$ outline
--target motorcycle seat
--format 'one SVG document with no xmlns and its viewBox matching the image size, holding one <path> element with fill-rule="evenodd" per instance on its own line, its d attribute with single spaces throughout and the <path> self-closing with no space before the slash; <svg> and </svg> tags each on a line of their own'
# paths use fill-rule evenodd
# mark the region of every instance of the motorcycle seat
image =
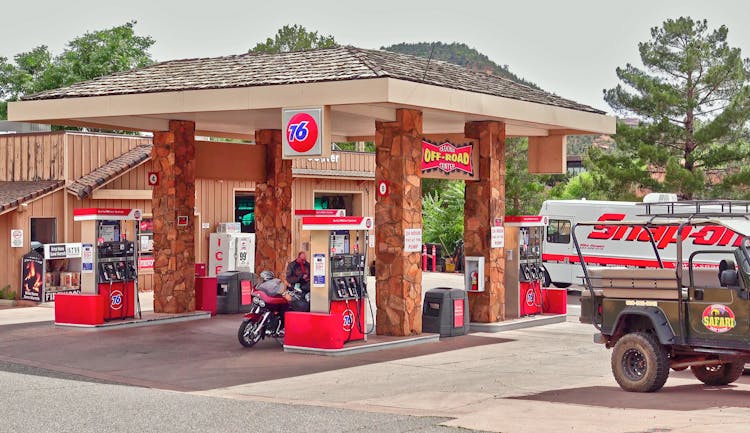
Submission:
<svg viewBox="0 0 750 433">
<path fill-rule="evenodd" d="M 280 295 L 276 296 L 271 296 L 264 292 L 260 290 L 254 290 L 253 294 L 257 295 L 268 305 L 283 305 L 288 303 L 286 299 Z"/>
</svg>

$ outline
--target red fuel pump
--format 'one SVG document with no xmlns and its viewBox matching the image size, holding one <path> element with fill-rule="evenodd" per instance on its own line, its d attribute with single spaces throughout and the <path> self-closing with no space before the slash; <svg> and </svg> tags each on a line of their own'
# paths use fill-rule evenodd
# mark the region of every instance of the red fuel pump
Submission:
<svg viewBox="0 0 750 433">
<path fill-rule="evenodd" d="M 341 349 L 346 342 L 366 339 L 365 304 L 367 300 L 366 279 L 368 238 L 373 226 L 373 219 L 369 217 L 346 217 L 306 216 L 302 218 L 303 230 L 311 231 L 310 244 L 311 272 L 310 297 L 310 313 L 288 312 L 285 317 L 285 346 L 331 349 Z"/>
<path fill-rule="evenodd" d="M 508 216 L 505 220 L 505 256 L 506 318 L 515 318 L 543 313 L 542 282 L 544 278 L 544 269 L 542 265 L 542 243 L 547 223 L 547 218 L 543 216 Z"/>
</svg>

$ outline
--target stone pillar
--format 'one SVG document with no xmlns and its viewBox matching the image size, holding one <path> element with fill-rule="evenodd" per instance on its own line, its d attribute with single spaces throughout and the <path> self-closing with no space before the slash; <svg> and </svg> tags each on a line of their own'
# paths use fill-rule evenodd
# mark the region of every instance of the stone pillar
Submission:
<svg viewBox="0 0 750 433">
<path fill-rule="evenodd" d="M 504 250 L 499 248 L 490 249 L 490 234 L 495 218 L 505 217 L 505 124 L 498 122 L 481 121 L 483 122 L 468 122 L 465 126 L 465 137 L 476 140 L 479 153 L 479 181 L 466 181 L 464 220 L 464 247 L 466 256 L 483 256 L 485 260 L 485 292 L 469 293 L 470 313 L 472 322 L 493 322 L 504 320 L 505 289 L 504 284 Z"/>
<path fill-rule="evenodd" d="M 420 163 L 422 131 L 422 112 L 399 108 L 395 122 L 376 122 L 376 182 L 389 181 L 390 193 L 388 197 L 379 198 L 375 206 L 376 276 L 377 334 L 401 336 L 420 334 L 422 330 L 421 309 L 421 289 L 422 273 L 420 265 L 420 252 L 404 253 L 404 228 L 422 228 L 422 217 Z"/>
<path fill-rule="evenodd" d="M 278 276 L 283 276 L 287 262 L 292 258 L 291 243 L 292 217 L 292 160 L 282 160 L 282 132 L 278 130 L 258 130 L 255 137 L 256 145 L 266 145 L 266 182 L 256 184 L 256 206 L 255 210 L 256 224 L 256 255 L 255 260 L 256 274 L 266 269 L 272 270 Z"/>
<path fill-rule="evenodd" d="M 154 133 L 152 155 L 153 169 L 159 176 L 159 182 L 153 189 L 152 203 L 154 228 L 154 311 L 158 313 L 179 313 L 195 311 L 194 274 L 195 257 L 194 246 L 195 166 L 195 123 L 187 121 L 169 121 L 169 131 Z M 177 227 L 177 216 L 187 216 L 187 225 Z"/>
</svg>

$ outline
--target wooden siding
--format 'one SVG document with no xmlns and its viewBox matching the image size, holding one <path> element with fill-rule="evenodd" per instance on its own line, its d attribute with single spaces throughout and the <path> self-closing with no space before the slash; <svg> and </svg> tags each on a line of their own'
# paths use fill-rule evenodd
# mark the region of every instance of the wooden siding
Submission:
<svg viewBox="0 0 750 433">
<path fill-rule="evenodd" d="M 30 251 L 31 223 L 31 218 L 56 217 L 56 233 L 58 242 L 64 242 L 64 190 L 59 190 L 29 202 L 22 212 L 14 211 L 0 215 L 0 233 L 3 239 L 0 243 L 0 265 L 4 271 L 0 273 L 0 288 L 10 285 L 16 293 L 20 293 L 21 263 L 22 256 Z M 10 229 L 20 229 L 24 230 L 24 246 L 20 248 L 10 248 Z"/>
<path fill-rule="evenodd" d="M 34 133 L 32 134 L 10 134 L 0 135 L 0 181 L 25 181 L 48 180 L 59 180 L 64 179 L 64 133 Z"/>
<path fill-rule="evenodd" d="M 68 174 L 67 179 L 73 181 L 87 174 L 115 158 L 140 145 L 151 142 L 151 138 L 132 136 L 124 136 L 101 134 L 69 133 L 65 134 L 67 142 L 67 159 Z"/>
<path fill-rule="evenodd" d="M 209 234 L 216 231 L 217 223 L 234 221 L 234 196 L 236 191 L 254 191 L 256 183 L 248 181 L 236 181 L 228 180 L 224 181 L 209 179 L 196 179 L 196 207 L 199 214 L 196 218 L 196 224 L 200 229 L 200 235 L 196 240 L 196 262 L 203 263 L 208 263 Z M 210 224 L 208 229 L 201 228 L 202 223 Z"/>
<path fill-rule="evenodd" d="M 332 162 L 331 159 L 314 159 L 298 158 L 293 161 L 293 169 L 300 169 L 322 171 L 349 171 L 367 173 L 375 173 L 375 153 L 345 152 L 333 152 L 332 155 L 338 158 L 338 162 Z"/>
<path fill-rule="evenodd" d="M 150 159 L 133 169 L 116 178 L 109 183 L 102 186 L 101 189 L 114 189 L 137 190 L 150 190 L 153 188 L 149 186 L 147 178 L 148 172 L 154 171 L 152 162 Z"/>
</svg>

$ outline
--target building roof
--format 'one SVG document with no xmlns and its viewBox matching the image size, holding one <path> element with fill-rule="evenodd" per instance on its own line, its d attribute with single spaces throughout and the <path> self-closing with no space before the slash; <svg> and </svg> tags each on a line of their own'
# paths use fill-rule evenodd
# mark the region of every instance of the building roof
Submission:
<svg viewBox="0 0 750 433">
<path fill-rule="evenodd" d="M 255 53 L 213 58 L 201 58 L 167 61 L 142 68 L 99 78 L 66 87 L 25 96 L 23 100 L 38 100 L 213 89 L 241 88 L 246 87 L 385 78 L 391 78 L 448 88 L 484 94 L 598 114 L 604 114 L 600 110 L 491 74 L 475 71 L 446 62 L 397 53 L 344 46 L 332 48 L 277 54 L 259 54 Z"/>
<path fill-rule="evenodd" d="M 0 213 L 18 206 L 39 196 L 52 191 L 63 186 L 64 180 L 46 180 L 44 181 L 0 181 Z"/>
<path fill-rule="evenodd" d="M 82 199 L 87 197 L 96 189 L 137 166 L 151 158 L 151 154 L 152 144 L 143 144 L 117 157 L 78 179 L 68 185 L 67 190 Z"/>
</svg>

